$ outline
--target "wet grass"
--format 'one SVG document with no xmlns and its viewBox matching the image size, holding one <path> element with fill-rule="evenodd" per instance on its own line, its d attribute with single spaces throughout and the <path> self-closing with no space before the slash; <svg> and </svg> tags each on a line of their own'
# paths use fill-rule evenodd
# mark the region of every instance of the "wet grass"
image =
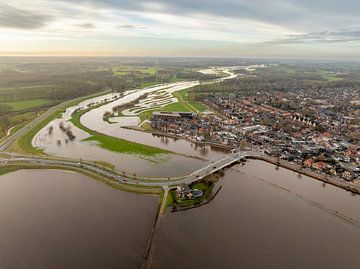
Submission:
<svg viewBox="0 0 360 269">
<path fill-rule="evenodd" d="M 178 111 L 185 112 L 190 112 L 201 113 L 207 110 L 206 106 L 201 103 L 194 101 L 189 101 L 188 94 L 188 89 L 187 89 L 176 92 L 175 91 L 172 95 L 178 99 L 178 103 L 172 103 L 167 105 L 162 108 L 159 108 L 145 111 L 139 115 L 141 122 L 142 122 L 151 118 L 152 117 L 152 113 L 157 111 L 161 111 L 174 112 L 172 111 L 180 112 Z"/>
<path fill-rule="evenodd" d="M 27 113 L 15 114 L 8 117 L 7 116 L 7 121 L 4 121 L 0 120 L 0 138 L 5 137 L 7 134 L 7 129 L 12 127 L 9 126 L 14 126 L 16 127 L 12 129 L 18 128 L 15 126 L 24 126 L 24 123 L 29 122 L 34 119 L 37 115 L 37 113 L 35 112 L 25 112 Z M 13 131 L 10 132 L 13 133 Z"/>
<path fill-rule="evenodd" d="M 13 172 L 19 169 L 15 167 L 0 167 L 0 176 L 5 174 Z"/>
<path fill-rule="evenodd" d="M 11 145 L 11 150 L 15 152 L 22 153 L 27 153 L 37 155 L 43 154 L 43 151 L 40 149 L 32 147 L 32 140 L 35 135 L 50 122 L 55 119 L 61 116 L 61 113 L 67 108 L 75 105 L 87 99 L 103 95 L 108 93 L 109 91 L 99 93 L 65 102 L 56 109 L 47 117 L 35 126 L 34 126 L 18 139 Z"/>
<path fill-rule="evenodd" d="M 99 133 L 88 128 L 81 124 L 80 119 L 81 116 L 92 108 L 89 109 L 86 109 L 78 112 L 72 115 L 71 121 L 75 126 L 91 135 L 90 137 L 85 139 L 84 141 L 93 141 L 98 142 L 99 146 L 110 151 L 122 153 L 135 154 L 146 156 L 152 156 L 162 154 L 167 154 L 172 152 L 161 149 L 141 144 L 110 136 Z"/>
</svg>

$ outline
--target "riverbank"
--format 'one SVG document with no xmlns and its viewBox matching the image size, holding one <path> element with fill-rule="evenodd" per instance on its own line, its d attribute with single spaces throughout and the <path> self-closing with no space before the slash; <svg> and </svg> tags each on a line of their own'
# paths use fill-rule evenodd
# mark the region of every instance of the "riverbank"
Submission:
<svg viewBox="0 0 360 269">
<path fill-rule="evenodd" d="M 38 169 L 40 170 L 45 169 L 64 170 L 76 172 L 90 177 L 98 181 L 106 184 L 112 187 L 120 190 L 139 193 L 146 194 L 150 194 L 161 195 L 163 190 L 159 187 L 152 187 L 140 185 L 136 185 L 136 186 L 124 183 L 120 183 L 119 181 L 112 180 L 112 179 L 82 168 L 73 167 L 56 165 L 34 164 L 21 162 L 14 164 L 0 164 L 0 175 L 1 175 L 19 170 L 34 169 Z"/>
<path fill-rule="evenodd" d="M 359 258 L 358 254 L 359 244 L 359 227 L 341 217 L 340 214 L 359 220 L 359 197 L 329 184 L 325 188 L 318 181 L 304 176 L 301 180 L 296 173 L 286 169 L 276 170 L 274 165 L 266 162 L 251 160 L 247 164 L 234 167 L 226 171 L 220 182 L 222 188 L 216 197 L 209 204 L 193 209 L 166 214 L 162 221 L 155 237 L 153 251 L 151 255 L 153 268 L 169 268 L 175 264 L 179 268 L 185 268 L 190 264 L 196 264 L 205 268 L 264 268 L 264 264 L 272 268 L 357 268 Z M 334 214 L 313 202 L 318 203 L 338 213 Z M 313 255 L 320 251 L 322 256 Z M 285 191 L 276 186 L 284 186 Z"/>
<path fill-rule="evenodd" d="M 152 129 L 144 130 L 146 129 L 135 127 L 121 127 L 123 128 L 131 130 L 139 131 L 149 133 L 155 136 L 172 138 L 175 139 L 180 139 L 194 144 L 200 146 L 209 146 L 217 150 L 221 150 L 225 152 L 227 152 L 231 151 L 232 147 L 225 145 L 209 142 L 203 142 L 195 140 L 193 140 L 188 137 L 180 136 L 172 133 L 164 132 Z"/>
<path fill-rule="evenodd" d="M 152 156 L 160 154 L 168 154 L 172 152 L 158 148 L 140 144 L 115 137 L 109 136 L 92 130 L 84 126 L 80 121 L 81 116 L 96 107 L 92 108 L 86 109 L 78 111 L 72 114 L 71 121 L 76 127 L 84 131 L 90 135 L 90 137 L 85 139 L 85 141 L 94 141 L 98 142 L 101 147 L 108 150 L 116 152 L 123 153 L 137 154 L 147 156 Z"/>
<path fill-rule="evenodd" d="M 279 160 L 276 158 L 268 156 L 252 155 L 254 156 L 248 156 L 247 159 L 250 159 L 261 160 L 275 165 L 298 173 L 304 175 L 308 176 L 315 179 L 335 186 L 346 190 L 351 192 L 355 194 L 360 194 L 360 186 L 355 185 L 336 177 L 322 174 L 309 170 L 300 166 L 301 165 L 292 164 L 288 162 L 281 160 Z"/>
<path fill-rule="evenodd" d="M 40 130 L 44 128 L 48 123 L 57 118 L 64 112 L 64 110 L 85 100 L 103 95 L 111 92 L 108 90 L 96 94 L 67 101 L 51 108 L 36 119 L 25 126 L 17 132 L 12 135 L 16 136 L 18 132 L 20 137 L 16 137 L 16 140 L 11 143 L 10 147 L 11 151 L 19 153 L 38 155 L 45 155 L 42 149 L 34 148 L 32 144 L 32 140 Z M 7 139 L 11 139 L 10 135 Z"/>
<path fill-rule="evenodd" d="M 179 212 L 188 210 L 200 207 L 205 205 L 209 203 L 213 200 L 214 200 L 217 195 L 218 195 L 222 187 L 221 185 L 215 192 L 214 194 L 209 197 L 205 198 L 204 201 L 200 202 L 200 203 L 187 206 L 183 207 L 173 207 L 171 211 L 172 212 Z"/>
</svg>

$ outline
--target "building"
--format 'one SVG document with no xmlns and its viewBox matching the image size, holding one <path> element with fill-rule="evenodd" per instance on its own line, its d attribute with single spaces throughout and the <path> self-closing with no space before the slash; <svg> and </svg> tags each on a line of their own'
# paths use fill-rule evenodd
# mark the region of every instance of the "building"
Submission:
<svg viewBox="0 0 360 269">
<path fill-rule="evenodd" d="M 162 111 L 160 112 L 153 112 L 153 119 L 156 120 L 169 120 L 186 119 L 190 119 L 188 120 L 195 119 L 197 116 L 197 114 L 193 112 L 166 112 Z"/>
<path fill-rule="evenodd" d="M 178 199 L 194 199 L 201 198 L 203 195 L 203 191 L 198 189 L 191 189 L 188 185 L 184 184 L 181 185 L 176 187 L 176 195 Z"/>
</svg>

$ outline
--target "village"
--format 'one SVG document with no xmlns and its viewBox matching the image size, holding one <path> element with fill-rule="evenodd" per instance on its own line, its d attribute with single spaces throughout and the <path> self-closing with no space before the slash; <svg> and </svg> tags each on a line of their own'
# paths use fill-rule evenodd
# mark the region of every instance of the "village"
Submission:
<svg viewBox="0 0 360 269">
<path fill-rule="evenodd" d="M 201 100 L 209 109 L 200 115 L 192 112 L 154 112 L 151 121 L 151 127 L 155 130 L 187 139 L 197 143 L 207 143 L 231 148 L 250 149 L 300 166 L 309 168 L 317 172 L 339 177 L 346 181 L 360 184 L 360 93 L 354 88 L 330 89 L 323 89 L 314 90 L 290 90 L 286 92 L 256 92 L 252 94 L 239 92 L 235 94 L 223 95 L 208 95 Z"/>
</svg>

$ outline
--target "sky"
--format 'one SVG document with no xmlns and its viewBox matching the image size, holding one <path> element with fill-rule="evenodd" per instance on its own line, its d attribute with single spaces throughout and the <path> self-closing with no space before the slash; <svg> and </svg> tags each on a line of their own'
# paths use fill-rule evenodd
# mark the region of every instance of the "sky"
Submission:
<svg viewBox="0 0 360 269">
<path fill-rule="evenodd" d="M 0 56 L 186 56 L 209 57 L 235 57 L 313 59 L 360 59 L 360 0 L 354 0 L 182 0 L 60 0 L 0 0 Z"/>
</svg>

